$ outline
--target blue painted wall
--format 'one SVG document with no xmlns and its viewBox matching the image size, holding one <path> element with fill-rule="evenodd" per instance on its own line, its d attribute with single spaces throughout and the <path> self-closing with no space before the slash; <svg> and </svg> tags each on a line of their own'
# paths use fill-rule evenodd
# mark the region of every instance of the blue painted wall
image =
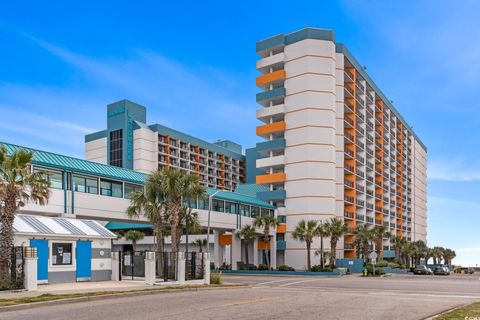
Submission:
<svg viewBox="0 0 480 320">
<path fill-rule="evenodd" d="M 248 148 L 250 149 L 246 149 L 246 182 L 249 184 L 255 184 L 256 182 L 256 176 L 261 174 L 261 172 L 256 166 L 256 160 L 260 158 L 260 154 L 257 152 L 256 148 Z"/>
</svg>

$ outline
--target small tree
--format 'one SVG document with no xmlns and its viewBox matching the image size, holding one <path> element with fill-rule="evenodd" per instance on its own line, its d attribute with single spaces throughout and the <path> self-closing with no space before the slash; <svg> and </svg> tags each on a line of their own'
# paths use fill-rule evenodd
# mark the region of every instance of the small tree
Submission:
<svg viewBox="0 0 480 320">
<path fill-rule="evenodd" d="M 0 280 L 6 284 L 10 284 L 11 256 L 12 248 L 14 244 L 13 224 L 17 211 L 29 202 L 45 205 L 48 201 L 50 194 L 50 184 L 48 176 L 45 172 L 32 172 L 30 165 L 33 157 L 33 152 L 27 151 L 23 149 L 19 149 L 13 152 L 9 155 L 6 148 L 0 144 Z"/>
<path fill-rule="evenodd" d="M 236 235 L 238 239 L 243 239 L 246 264 L 248 265 L 249 263 L 249 252 L 248 248 L 251 243 L 257 239 L 256 231 L 254 226 L 250 225 L 245 225 Z M 258 254 L 255 251 L 254 254 Z"/>
<path fill-rule="evenodd" d="M 316 233 L 320 238 L 320 248 L 319 252 L 320 260 L 320 264 L 322 271 L 325 267 L 325 261 L 326 259 L 324 249 L 324 243 L 323 241 L 325 237 L 328 237 L 328 231 L 322 222 L 321 220 L 317 228 Z"/>
<path fill-rule="evenodd" d="M 196 239 L 193 243 L 193 245 L 199 248 L 199 252 L 202 253 L 202 248 L 207 246 L 208 244 L 207 245 L 207 240 L 205 239 Z"/>
<path fill-rule="evenodd" d="M 364 262 L 367 263 L 368 261 L 368 256 L 370 247 L 370 243 L 375 240 L 375 236 L 373 232 L 373 229 L 371 228 L 366 224 L 365 224 L 361 226 L 357 226 L 354 232 L 355 234 L 355 241 L 357 248 L 357 254 L 361 253 L 363 257 Z"/>
<path fill-rule="evenodd" d="M 132 241 L 133 252 L 134 251 L 136 251 L 136 245 L 138 241 L 142 240 L 145 236 L 146 235 L 142 232 L 137 230 L 128 230 L 125 234 L 125 239 Z"/>
<path fill-rule="evenodd" d="M 339 219 L 335 217 L 330 220 L 326 225 L 326 229 L 330 238 L 331 252 L 332 256 L 330 260 L 330 266 L 332 269 L 335 267 L 336 251 L 337 244 L 341 236 L 342 237 L 349 230 L 348 226 L 344 222 L 344 221 Z"/>
<path fill-rule="evenodd" d="M 292 237 L 296 240 L 303 242 L 305 242 L 306 246 L 307 254 L 307 271 L 311 271 L 311 253 L 310 255 L 312 241 L 318 234 L 318 222 L 314 220 L 310 220 L 306 221 L 302 219 L 296 226 L 292 233 Z"/>
<path fill-rule="evenodd" d="M 257 216 L 254 221 L 253 225 L 259 228 L 263 228 L 263 239 L 265 243 L 269 243 L 270 239 L 270 235 L 269 235 L 271 228 L 275 228 L 278 227 L 279 223 L 278 219 L 272 215 L 265 215 L 261 216 Z M 270 268 L 269 249 L 265 249 L 266 253 L 267 264 L 270 270 Z"/>
<path fill-rule="evenodd" d="M 390 234 L 388 231 L 387 227 L 386 227 L 382 225 L 376 225 L 372 230 L 373 240 L 375 241 L 378 260 L 383 260 L 383 239 L 385 238 L 389 238 Z"/>
</svg>

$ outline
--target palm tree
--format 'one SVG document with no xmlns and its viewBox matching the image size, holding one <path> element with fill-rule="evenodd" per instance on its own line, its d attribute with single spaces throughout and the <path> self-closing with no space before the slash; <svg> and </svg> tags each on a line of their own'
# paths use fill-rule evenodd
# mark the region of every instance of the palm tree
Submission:
<svg viewBox="0 0 480 320">
<path fill-rule="evenodd" d="M 133 241 L 132 242 L 133 251 L 136 251 L 136 247 L 137 241 L 138 241 L 142 240 L 145 236 L 146 235 L 142 232 L 137 230 L 128 230 L 125 234 L 125 239 Z"/>
<path fill-rule="evenodd" d="M 433 260 L 433 264 L 439 264 L 441 263 L 441 259 L 443 255 L 443 248 L 438 246 L 436 246 L 432 248 L 430 253 Z"/>
<path fill-rule="evenodd" d="M 403 248 L 406 244 L 406 240 L 401 237 L 395 236 L 396 235 L 391 235 L 390 240 L 391 244 L 393 244 L 395 248 L 395 262 L 399 264 L 402 264 L 402 252 Z"/>
<path fill-rule="evenodd" d="M 414 258 L 414 262 L 415 266 L 419 265 L 420 263 L 421 258 L 424 258 L 426 262 L 429 254 L 429 250 L 426 244 L 421 240 L 419 240 L 414 242 L 415 248 Z"/>
<path fill-rule="evenodd" d="M 187 238 L 186 241 L 186 250 L 188 253 L 188 234 L 198 234 L 201 230 L 201 226 L 198 220 L 198 214 L 192 210 L 192 208 L 187 207 L 183 206 L 180 210 L 179 215 L 179 223 L 177 231 L 177 237 L 175 240 L 177 244 L 177 247 L 179 247 L 181 238 L 185 232 Z M 173 237 L 172 242 L 173 244 Z"/>
<path fill-rule="evenodd" d="M 381 225 L 376 225 L 372 230 L 373 235 L 376 246 L 377 256 L 379 261 L 384 259 L 383 258 L 383 239 L 385 238 L 389 238 L 390 234 L 385 226 Z"/>
<path fill-rule="evenodd" d="M 292 233 L 292 237 L 296 240 L 303 242 L 305 242 L 306 246 L 307 254 L 307 271 L 311 271 L 311 253 L 310 255 L 312 241 L 318 234 L 318 222 L 314 220 L 310 220 L 306 221 L 302 219 L 296 226 Z"/>
<path fill-rule="evenodd" d="M 202 253 L 202 248 L 207 246 L 207 240 L 205 239 L 196 239 L 193 243 L 193 245 L 199 247 L 199 252 Z"/>
<path fill-rule="evenodd" d="M 375 240 L 375 236 L 373 232 L 373 229 L 368 226 L 370 225 L 364 224 L 360 226 L 357 226 L 354 232 L 355 234 L 355 241 L 357 248 L 357 252 L 361 252 L 363 259 L 365 263 L 368 261 L 368 256 L 371 242 Z"/>
<path fill-rule="evenodd" d="M 452 260 L 456 257 L 456 252 L 454 250 L 447 248 L 444 251 L 443 255 L 445 262 L 443 263 L 451 265 L 452 264 Z"/>
<path fill-rule="evenodd" d="M 238 239 L 243 239 L 244 245 L 246 265 L 249 265 L 249 249 L 248 251 L 249 246 L 257 237 L 255 227 L 251 225 L 245 225 L 236 235 Z M 256 252 L 253 253 L 256 254 Z"/>
<path fill-rule="evenodd" d="M 178 232 L 180 220 L 180 212 L 183 206 L 183 201 L 189 200 L 202 199 L 206 197 L 206 189 L 202 186 L 199 183 L 196 175 L 192 175 L 184 171 L 171 169 L 163 169 L 161 172 L 161 180 L 159 186 L 160 194 L 164 195 L 168 208 L 168 213 L 170 218 L 171 232 L 172 239 L 178 239 Z M 178 252 L 178 241 L 172 241 L 172 252 Z"/>
<path fill-rule="evenodd" d="M 321 223 L 323 222 L 321 220 L 317 228 L 316 233 L 320 238 L 320 249 L 319 253 L 320 257 L 320 264 L 321 270 L 324 270 L 325 266 L 325 257 L 323 241 L 324 237 L 328 237 L 328 231 L 325 227 L 325 224 Z"/>
<path fill-rule="evenodd" d="M 330 238 L 330 242 L 331 252 L 332 256 L 330 260 L 330 267 L 333 269 L 335 265 L 336 254 L 336 250 L 337 244 L 340 238 L 349 230 L 348 225 L 344 223 L 344 221 L 335 217 L 330 220 L 325 226 L 328 234 Z"/>
<path fill-rule="evenodd" d="M 269 243 L 270 239 L 270 235 L 269 235 L 271 227 L 272 228 L 276 228 L 279 224 L 279 222 L 277 218 L 272 215 L 265 215 L 261 216 L 257 216 L 254 221 L 253 224 L 254 226 L 259 228 L 263 228 L 263 239 L 265 243 Z M 269 249 L 266 249 L 266 254 L 267 265 L 270 269 Z"/>
<path fill-rule="evenodd" d="M 402 255 L 407 267 L 409 267 L 408 268 L 412 266 L 412 257 L 415 253 L 416 249 L 416 247 L 415 243 L 409 242 L 407 242 L 403 245 L 402 250 Z"/>
<path fill-rule="evenodd" d="M 0 279 L 6 283 L 10 282 L 9 276 L 11 267 L 11 251 L 14 244 L 13 224 L 17 211 L 27 203 L 31 202 L 42 205 L 47 203 L 50 195 L 48 175 L 44 172 L 32 172 L 31 167 L 31 163 L 33 156 L 33 152 L 19 149 L 8 155 L 8 151 L 4 146 L 0 145 L 0 247 Z"/>
</svg>

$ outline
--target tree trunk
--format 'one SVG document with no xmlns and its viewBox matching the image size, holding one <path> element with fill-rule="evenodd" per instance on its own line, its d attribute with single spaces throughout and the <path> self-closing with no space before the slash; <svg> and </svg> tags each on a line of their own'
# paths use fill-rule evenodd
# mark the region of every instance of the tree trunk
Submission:
<svg viewBox="0 0 480 320">
<path fill-rule="evenodd" d="M 248 267 L 249 263 L 249 257 L 248 250 L 249 252 L 248 248 L 249 249 L 248 247 L 249 243 L 248 242 L 244 244 L 245 256 L 246 264 Z"/>
<path fill-rule="evenodd" d="M 334 268 L 336 260 L 336 249 L 337 241 L 336 239 L 332 239 L 331 242 L 331 251 L 330 268 L 332 269 Z"/>
<path fill-rule="evenodd" d="M 264 236 L 264 240 L 267 246 L 266 250 L 265 248 L 266 259 L 266 263 L 268 267 L 268 269 L 270 269 L 270 265 L 269 250 L 270 243 L 269 232 L 270 231 L 266 230 Z"/>
<path fill-rule="evenodd" d="M 178 252 L 178 245 L 177 241 L 173 241 L 178 238 L 177 237 L 179 222 L 179 210 L 181 206 L 178 204 L 181 200 L 182 199 L 178 199 L 178 201 L 174 201 L 170 214 L 171 214 L 170 220 L 171 228 L 172 249 L 173 254 Z"/>
<path fill-rule="evenodd" d="M 163 231 L 163 227 L 162 220 L 158 218 L 155 224 L 156 245 L 157 257 L 157 268 L 159 275 L 163 276 L 163 272 L 164 258 L 163 253 L 164 255 L 164 244 Z"/>
<path fill-rule="evenodd" d="M 307 257 L 307 271 L 311 272 L 311 257 L 310 253 L 311 243 L 307 242 L 306 241 Z"/>
<path fill-rule="evenodd" d="M 14 239 L 13 234 L 13 225 L 15 214 L 17 208 L 15 199 L 11 199 L 7 198 L 4 206 L 2 212 L 0 212 L 0 221 L 1 225 L 0 234 L 0 280 L 4 282 L 5 284 L 9 284 L 11 280 L 10 276 L 11 262 L 11 256 Z"/>
<path fill-rule="evenodd" d="M 324 268 L 324 255 L 323 250 L 324 252 L 323 241 L 323 236 L 321 236 L 320 239 L 320 264 L 322 272 Z"/>
<path fill-rule="evenodd" d="M 382 245 L 383 239 L 380 237 L 377 242 L 377 251 L 378 261 L 383 260 L 383 247 Z"/>
</svg>

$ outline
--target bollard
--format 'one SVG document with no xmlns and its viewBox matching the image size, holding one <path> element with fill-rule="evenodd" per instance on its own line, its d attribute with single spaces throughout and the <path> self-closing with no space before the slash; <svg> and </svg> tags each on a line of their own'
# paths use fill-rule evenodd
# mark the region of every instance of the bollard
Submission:
<svg viewBox="0 0 480 320">
<path fill-rule="evenodd" d="M 148 285 L 154 285 L 156 282 L 156 261 L 155 252 L 145 252 L 145 283 Z"/>
</svg>

